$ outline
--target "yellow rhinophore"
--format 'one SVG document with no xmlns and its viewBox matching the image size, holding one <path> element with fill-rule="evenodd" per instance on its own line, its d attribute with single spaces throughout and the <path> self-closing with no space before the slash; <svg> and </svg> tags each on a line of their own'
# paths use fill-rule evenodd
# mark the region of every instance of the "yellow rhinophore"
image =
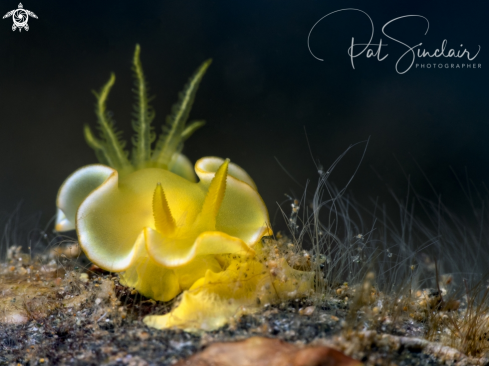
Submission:
<svg viewBox="0 0 489 366">
<path fill-rule="evenodd" d="M 96 137 L 89 127 L 85 125 L 85 137 L 102 164 L 85 166 L 70 175 L 60 188 L 57 199 L 56 230 L 61 231 L 76 229 L 81 247 L 91 261 L 107 271 L 120 272 L 121 284 L 136 288 L 141 294 L 156 300 L 169 301 L 184 291 L 181 303 L 169 315 L 148 317 L 147 323 L 159 328 L 176 326 L 185 329 L 214 329 L 223 324 L 238 311 L 287 298 L 291 294 L 305 294 L 312 289 L 312 274 L 291 269 L 283 259 L 280 266 L 284 275 L 279 279 L 272 276 L 258 259 L 262 237 L 272 235 L 267 209 L 251 177 L 239 166 L 221 158 L 209 157 L 198 160 L 194 169 L 189 161 L 181 152 L 184 142 L 195 130 L 203 125 L 203 120 L 186 124 L 196 92 L 210 61 L 205 62 L 188 82 L 169 116 L 157 141 L 151 123 L 155 115 L 148 102 L 147 87 L 139 57 L 140 49 L 137 45 L 132 67 L 136 78 L 136 101 L 133 125 L 136 135 L 133 139 L 133 150 L 130 157 L 110 115 L 106 110 L 106 101 L 116 78 L 112 74 L 107 84 L 96 95 L 96 112 L 99 124 L 100 137 Z"/>
</svg>

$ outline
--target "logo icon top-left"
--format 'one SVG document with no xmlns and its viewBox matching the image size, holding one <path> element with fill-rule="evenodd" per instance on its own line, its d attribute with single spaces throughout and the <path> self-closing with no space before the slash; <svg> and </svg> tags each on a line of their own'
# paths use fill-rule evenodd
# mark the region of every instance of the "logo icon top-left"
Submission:
<svg viewBox="0 0 489 366">
<path fill-rule="evenodd" d="M 28 22 L 29 16 L 38 19 L 37 15 L 31 11 L 24 9 L 22 3 L 19 3 L 18 8 L 10 11 L 3 16 L 3 20 L 4 19 L 12 16 L 13 20 L 12 30 L 14 31 L 19 28 L 19 32 L 24 28 L 27 32 L 29 29 Z"/>
</svg>

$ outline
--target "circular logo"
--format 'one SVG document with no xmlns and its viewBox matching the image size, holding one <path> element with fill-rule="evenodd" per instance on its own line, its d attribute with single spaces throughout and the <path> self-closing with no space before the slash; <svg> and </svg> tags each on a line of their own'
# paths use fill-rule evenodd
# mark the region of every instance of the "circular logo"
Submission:
<svg viewBox="0 0 489 366">
<path fill-rule="evenodd" d="M 15 25 L 19 28 L 21 28 L 25 26 L 27 24 L 28 20 L 28 14 L 26 10 L 22 9 L 16 9 L 12 15 L 13 21 Z"/>
</svg>

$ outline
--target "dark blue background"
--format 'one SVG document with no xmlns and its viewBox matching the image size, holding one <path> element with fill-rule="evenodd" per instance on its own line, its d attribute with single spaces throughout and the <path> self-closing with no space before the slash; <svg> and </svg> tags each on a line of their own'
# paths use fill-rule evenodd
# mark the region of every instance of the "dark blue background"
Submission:
<svg viewBox="0 0 489 366">
<path fill-rule="evenodd" d="M 301 183 L 318 177 L 303 133 L 306 127 L 313 155 L 328 167 L 350 144 L 371 138 L 365 158 L 349 189 L 362 203 L 378 195 L 380 201 L 390 200 L 387 184 L 399 195 L 404 195 L 408 182 L 404 170 L 420 193 L 432 199 L 436 197 L 415 163 L 425 171 L 438 194 L 463 216 L 466 199 L 450 168 L 463 177 L 466 169 L 470 178 L 485 196 L 483 182 L 489 182 L 488 57 L 487 4 L 482 1 L 467 2 L 441 1 L 422 2 L 404 1 L 203 1 L 30 1 L 23 2 L 25 8 L 37 14 L 40 19 L 29 19 L 29 32 L 11 32 L 12 18 L 0 20 L 0 210 L 11 211 L 23 199 L 25 213 L 42 209 L 45 223 L 54 214 L 57 189 L 70 173 L 81 166 L 96 162 L 94 154 L 84 141 L 82 130 L 84 122 L 95 126 L 93 89 L 99 89 L 107 80 L 112 70 L 118 78 L 108 103 L 119 126 L 129 141 L 132 97 L 131 61 L 135 43 L 141 43 L 143 66 L 155 98 L 157 132 L 189 76 L 202 61 L 211 56 L 214 60 L 199 90 L 191 118 L 206 119 L 208 124 L 187 142 L 185 152 L 192 160 L 209 155 L 228 157 L 246 169 L 255 180 L 273 216 L 277 201 L 283 201 L 285 193 L 301 196 L 302 189 L 283 172 L 274 157 Z M 405 48 L 381 35 L 382 25 L 395 17 L 419 13 L 430 20 L 430 31 L 424 36 L 426 23 L 419 19 L 402 20 L 392 25 L 391 34 L 410 44 L 421 43 L 431 52 L 447 38 L 449 47 L 461 45 L 474 52 L 480 44 L 481 51 L 475 62 L 482 64 L 482 69 L 412 69 L 404 75 L 397 74 L 393 65 Z M 374 44 L 382 38 L 389 56 L 384 62 L 358 57 L 353 71 L 347 52 L 352 36 L 359 42 L 366 42 L 370 36 L 370 24 L 364 14 L 349 12 L 335 15 L 317 25 L 311 40 L 314 52 L 326 60 L 320 63 L 307 50 L 307 36 L 314 23 L 329 12 L 350 7 L 362 9 L 372 17 L 375 25 Z M 351 177 L 364 149 L 359 145 L 346 156 L 335 171 L 332 180 L 340 186 Z M 18 7 L 17 1 L 0 1 L 1 14 Z"/>
</svg>

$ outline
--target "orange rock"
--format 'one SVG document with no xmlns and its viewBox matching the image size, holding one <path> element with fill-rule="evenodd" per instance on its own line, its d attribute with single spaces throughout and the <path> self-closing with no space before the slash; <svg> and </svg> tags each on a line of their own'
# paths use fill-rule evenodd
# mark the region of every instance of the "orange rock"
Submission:
<svg viewBox="0 0 489 366">
<path fill-rule="evenodd" d="M 293 366 L 360 366 L 361 362 L 353 359 L 334 349 L 324 346 L 319 346 L 300 348 L 298 346 L 279 340 L 260 337 L 253 337 L 243 341 L 215 343 L 211 345 L 203 351 L 177 363 L 176 366 L 271 366 L 280 366 L 284 365 Z"/>
</svg>

